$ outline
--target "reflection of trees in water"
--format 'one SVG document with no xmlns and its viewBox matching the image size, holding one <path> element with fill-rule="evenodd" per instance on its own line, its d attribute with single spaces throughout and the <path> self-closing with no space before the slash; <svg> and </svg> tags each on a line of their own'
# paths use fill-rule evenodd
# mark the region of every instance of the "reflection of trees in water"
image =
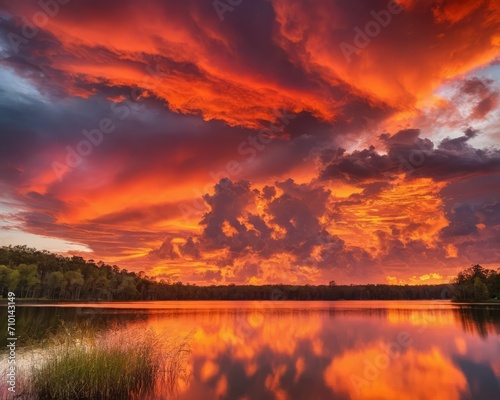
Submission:
<svg viewBox="0 0 500 400">
<path fill-rule="evenodd" d="M 359 316 L 359 315 L 371 317 L 376 317 L 382 319 L 386 319 L 387 317 L 388 310 L 383 308 L 363 309 L 340 309 L 332 308 L 328 310 L 329 319 L 330 318 L 349 316 Z"/>
<path fill-rule="evenodd" d="M 460 306 L 459 308 L 449 309 L 357 309 L 350 310 L 330 309 L 328 312 L 330 318 L 353 315 L 360 315 L 385 319 L 393 323 L 408 322 L 418 326 L 444 326 L 455 325 L 454 320 L 460 321 L 460 325 L 465 332 L 479 335 L 481 338 L 485 338 L 492 334 L 500 334 L 500 307 L 478 306 Z"/>
<path fill-rule="evenodd" d="M 111 327 L 124 326 L 131 323 L 144 322 L 148 320 L 150 314 L 143 312 L 117 312 L 110 310 L 91 308 L 55 307 L 32 307 L 26 306 L 16 308 L 16 332 L 19 345 L 30 344 L 35 344 L 57 333 L 65 327 L 69 326 L 85 324 L 96 331 L 103 331 Z M 0 330 L 7 332 L 7 308 L 0 308 Z M 2 348 L 4 348 L 5 343 L 1 343 Z"/>
<path fill-rule="evenodd" d="M 459 309 L 454 310 L 460 321 L 462 327 L 465 332 L 478 334 L 482 338 L 487 338 L 489 334 L 500 334 L 500 307 L 478 306 L 460 306 Z"/>
<path fill-rule="evenodd" d="M 133 309 L 112 309 L 85 307 L 18 307 L 16 311 L 16 331 L 20 345 L 40 341 L 63 329 L 63 325 L 80 324 L 84 323 L 98 331 L 105 330 L 111 327 L 124 326 L 136 323 L 144 323 L 154 318 L 169 318 L 176 319 L 181 316 L 184 320 L 193 321 L 209 317 L 215 324 L 220 323 L 228 318 L 245 317 L 256 315 L 265 321 L 267 315 L 274 319 L 284 317 L 314 314 L 327 315 L 332 319 L 340 317 L 361 315 L 369 317 L 373 317 L 395 323 L 402 322 L 408 322 L 420 326 L 441 326 L 453 324 L 452 320 L 460 321 L 460 325 L 464 331 L 477 334 L 483 338 L 495 332 L 500 334 L 500 307 L 478 306 L 462 306 L 451 309 L 439 309 L 369 308 L 322 308 L 315 309 L 314 305 L 308 309 L 300 309 L 288 308 L 278 309 L 266 306 L 253 308 L 225 309 L 177 309 L 161 310 Z M 7 331 L 7 308 L 0 308 L 0 329 Z"/>
</svg>

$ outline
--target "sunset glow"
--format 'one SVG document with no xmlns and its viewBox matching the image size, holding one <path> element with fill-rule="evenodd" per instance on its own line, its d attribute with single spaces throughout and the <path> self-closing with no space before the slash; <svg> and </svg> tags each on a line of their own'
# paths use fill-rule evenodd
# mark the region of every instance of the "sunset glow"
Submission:
<svg viewBox="0 0 500 400">
<path fill-rule="evenodd" d="M 475 264 L 497 269 L 500 265 L 500 5 L 498 1 L 427 0 L 367 1 L 245 0 L 221 13 L 210 1 L 60 1 L 48 12 L 36 1 L 0 0 L 0 245 L 21 244 L 105 262 L 162 279 L 207 285 L 285 283 L 289 284 L 362 283 L 421 284 L 446 283 L 462 268 Z M 408 350 L 401 365 L 390 367 L 365 398 L 374 398 L 406 363 L 416 368 L 434 363 L 425 373 L 435 376 L 447 373 L 454 384 L 439 386 L 454 399 L 467 382 L 445 356 L 430 348 L 418 354 Z M 372 352 L 375 345 L 336 356 L 324 373 L 328 386 L 348 381 L 351 365 Z M 277 342 L 270 336 L 276 352 L 292 353 L 296 337 Z M 206 362 L 200 373 L 207 379 L 218 374 L 217 367 Z M 207 346 L 221 332 L 198 332 Z M 309 337 L 319 328 L 311 324 L 295 335 Z M 408 389 L 402 384 L 391 389 L 395 399 Z M 277 386 L 279 369 L 266 383 Z M 266 334 L 258 319 L 250 321 Z M 253 358 L 253 354 L 238 354 L 234 357 Z M 218 391 L 226 391 L 221 380 Z"/>
</svg>

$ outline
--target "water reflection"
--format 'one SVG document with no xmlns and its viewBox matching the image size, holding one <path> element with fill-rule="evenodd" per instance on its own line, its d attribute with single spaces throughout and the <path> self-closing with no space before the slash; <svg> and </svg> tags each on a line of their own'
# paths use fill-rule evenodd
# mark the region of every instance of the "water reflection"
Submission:
<svg viewBox="0 0 500 400">
<path fill-rule="evenodd" d="M 102 305 L 98 308 L 22 307 L 18 309 L 18 327 L 39 339 L 64 322 L 89 321 L 99 330 L 118 323 L 125 327 L 149 326 L 166 337 L 184 337 L 191 334 L 192 355 L 190 359 L 191 379 L 180 387 L 178 396 L 181 400 L 202 399 L 413 399 L 495 399 L 500 389 L 500 307 L 472 307 L 442 302 L 287 302 L 280 303 L 228 302 L 178 302 L 146 304 L 124 305 L 109 309 Z M 7 318 L 0 317 L 3 324 Z"/>
</svg>

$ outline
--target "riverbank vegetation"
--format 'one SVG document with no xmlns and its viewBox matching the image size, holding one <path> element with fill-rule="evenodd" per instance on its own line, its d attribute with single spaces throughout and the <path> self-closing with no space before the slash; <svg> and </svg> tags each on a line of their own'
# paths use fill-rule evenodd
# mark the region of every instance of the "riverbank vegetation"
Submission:
<svg viewBox="0 0 500 400">
<path fill-rule="evenodd" d="M 458 274 L 454 282 L 452 296 L 455 301 L 473 301 L 478 302 L 487 301 L 493 299 L 500 299 L 500 273 L 494 270 L 484 268 L 479 265 L 474 265 L 458 273 Z"/>
<path fill-rule="evenodd" d="M 490 298 L 500 297 L 500 275 L 497 271 L 485 269 L 477 265 L 467 269 L 460 273 L 453 284 L 430 285 L 396 285 L 378 284 L 356 285 L 336 285 L 333 281 L 328 285 L 303 285 L 299 286 L 285 285 L 226 285 L 198 286 L 149 277 L 145 272 L 133 272 L 103 263 L 76 256 L 66 257 L 22 246 L 0 247 L 0 293 L 4 298 L 9 290 L 15 292 L 17 297 L 53 301 L 90 301 L 101 300 L 105 301 L 162 300 L 401 300 L 452 299 L 460 301 L 483 301 Z"/>
<path fill-rule="evenodd" d="M 32 348 L 30 359 L 24 361 L 25 368 L 22 372 L 23 379 L 16 391 L 19 399 L 41 400 L 56 399 L 62 400 L 79 399 L 99 400 L 104 399 L 140 399 L 153 398 L 156 390 L 175 392 L 179 380 L 188 378 L 186 358 L 190 354 L 188 339 L 178 343 L 171 343 L 168 339 L 159 337 L 152 329 L 144 330 L 116 326 L 99 332 L 87 325 L 72 325 L 63 329 Z"/>
</svg>

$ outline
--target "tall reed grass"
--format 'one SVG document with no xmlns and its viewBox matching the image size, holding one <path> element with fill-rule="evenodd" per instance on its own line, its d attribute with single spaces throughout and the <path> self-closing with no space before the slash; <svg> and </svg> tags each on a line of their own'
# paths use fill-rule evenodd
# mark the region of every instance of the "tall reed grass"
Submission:
<svg viewBox="0 0 500 400">
<path fill-rule="evenodd" d="M 161 388 L 162 393 L 168 392 L 173 394 L 180 379 L 188 379 L 187 358 L 190 352 L 188 339 L 178 342 L 162 338 L 150 329 L 116 327 L 98 333 L 88 327 L 64 327 L 64 331 L 53 336 L 39 355 L 33 358 L 28 376 L 23 378 L 23 386 L 18 393 L 17 399 L 36 400 L 103 400 L 140 399 L 153 398 L 156 390 Z"/>
</svg>

